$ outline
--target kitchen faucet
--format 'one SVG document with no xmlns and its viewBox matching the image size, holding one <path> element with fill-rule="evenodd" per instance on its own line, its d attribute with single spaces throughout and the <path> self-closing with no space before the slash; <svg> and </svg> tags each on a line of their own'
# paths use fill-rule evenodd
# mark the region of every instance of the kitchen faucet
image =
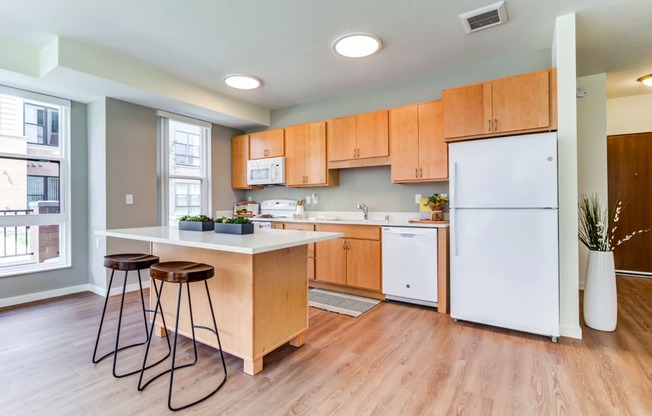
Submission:
<svg viewBox="0 0 652 416">
<path fill-rule="evenodd" d="M 366 204 L 362 203 L 363 204 L 358 204 L 356 208 L 361 209 L 364 215 L 364 220 L 368 220 L 368 207 Z"/>
</svg>

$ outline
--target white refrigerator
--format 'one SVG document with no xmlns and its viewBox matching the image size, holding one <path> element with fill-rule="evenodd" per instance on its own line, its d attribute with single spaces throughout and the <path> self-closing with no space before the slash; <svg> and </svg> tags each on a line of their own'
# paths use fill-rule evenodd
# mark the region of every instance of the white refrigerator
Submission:
<svg viewBox="0 0 652 416">
<path fill-rule="evenodd" d="M 449 144 L 450 248 L 450 290 L 452 318 L 549 336 L 555 341 L 559 335 L 559 284 L 557 153 L 557 133 L 544 133 L 460 142 Z"/>
</svg>

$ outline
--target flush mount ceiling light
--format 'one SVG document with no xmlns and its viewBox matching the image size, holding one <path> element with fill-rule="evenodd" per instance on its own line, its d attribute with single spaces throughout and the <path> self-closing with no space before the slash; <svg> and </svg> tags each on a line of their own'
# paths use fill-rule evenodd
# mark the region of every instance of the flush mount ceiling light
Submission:
<svg viewBox="0 0 652 416">
<path fill-rule="evenodd" d="M 637 79 L 637 81 L 649 87 L 652 87 L 652 74 L 648 74 Z"/>
<path fill-rule="evenodd" d="M 255 89 L 262 85 L 262 81 L 259 79 L 252 76 L 240 74 L 232 74 L 225 77 L 224 80 L 225 84 L 233 88 L 246 90 Z"/>
<path fill-rule="evenodd" d="M 345 57 L 357 58 L 369 56 L 380 50 L 381 46 L 381 42 L 379 38 L 370 34 L 360 33 L 351 33 L 340 37 L 334 42 L 333 47 L 336 53 Z"/>
</svg>

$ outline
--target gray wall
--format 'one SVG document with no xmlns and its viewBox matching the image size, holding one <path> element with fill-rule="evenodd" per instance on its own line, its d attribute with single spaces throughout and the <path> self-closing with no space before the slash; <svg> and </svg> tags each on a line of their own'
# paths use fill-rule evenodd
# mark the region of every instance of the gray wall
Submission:
<svg viewBox="0 0 652 416">
<path fill-rule="evenodd" d="M 384 211 L 391 212 L 418 211 L 419 207 L 414 201 L 415 194 L 420 193 L 424 197 L 436 193 L 447 193 L 448 187 L 448 182 L 409 184 L 392 184 L 389 166 L 345 169 L 340 169 L 340 187 L 298 188 L 271 187 L 260 190 L 248 191 L 246 196 L 251 196 L 257 202 L 267 199 L 286 198 L 299 200 L 315 193 L 319 198 L 319 203 L 315 205 L 309 205 L 305 207 L 306 211 L 355 211 L 357 204 L 363 202 L 368 205 L 370 211 Z"/>
<path fill-rule="evenodd" d="M 212 214 L 214 215 L 216 210 L 232 210 L 234 205 L 237 201 L 245 198 L 245 191 L 236 191 L 231 188 L 231 137 L 237 135 L 242 134 L 242 131 L 219 125 L 212 124 L 211 133 L 211 158 L 212 162 L 211 169 L 212 193 Z"/>
<path fill-rule="evenodd" d="M 0 299 L 4 299 L 63 288 L 88 284 L 88 267 L 89 263 L 87 239 L 88 227 L 88 169 L 87 160 L 88 154 L 87 131 L 87 105 L 73 102 L 71 108 L 71 157 L 70 161 L 71 183 L 71 197 L 72 264 L 71 268 L 52 271 L 6 277 L 0 278 Z"/>
<path fill-rule="evenodd" d="M 271 114 L 271 128 L 276 128 L 405 105 L 441 99 L 441 89 L 462 85 L 543 69 L 551 67 L 551 48 L 537 51 L 506 56 L 481 63 L 453 69 L 447 72 L 428 74 L 418 78 L 301 105 L 274 110 Z M 354 211 L 357 203 L 364 202 L 373 210 L 382 211 L 413 211 L 418 208 L 414 201 L 414 194 L 421 193 L 424 197 L 433 193 L 448 193 L 448 182 L 429 184 L 391 184 L 389 167 L 340 169 L 340 186 L 331 188 L 294 188 L 275 187 L 258 190 L 247 191 L 247 195 L 259 202 L 265 199 L 280 198 L 300 199 L 315 192 L 319 197 L 319 204 L 315 206 L 307 206 L 306 210 L 331 211 Z"/>
</svg>

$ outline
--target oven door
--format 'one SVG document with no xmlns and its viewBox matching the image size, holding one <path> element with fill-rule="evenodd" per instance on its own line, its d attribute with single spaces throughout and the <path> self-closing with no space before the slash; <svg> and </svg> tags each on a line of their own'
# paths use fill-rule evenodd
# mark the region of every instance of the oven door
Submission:
<svg viewBox="0 0 652 416">
<path fill-rule="evenodd" d="M 262 228 L 271 229 L 272 227 L 272 221 L 265 221 L 253 220 L 252 222 L 256 228 Z"/>
</svg>

